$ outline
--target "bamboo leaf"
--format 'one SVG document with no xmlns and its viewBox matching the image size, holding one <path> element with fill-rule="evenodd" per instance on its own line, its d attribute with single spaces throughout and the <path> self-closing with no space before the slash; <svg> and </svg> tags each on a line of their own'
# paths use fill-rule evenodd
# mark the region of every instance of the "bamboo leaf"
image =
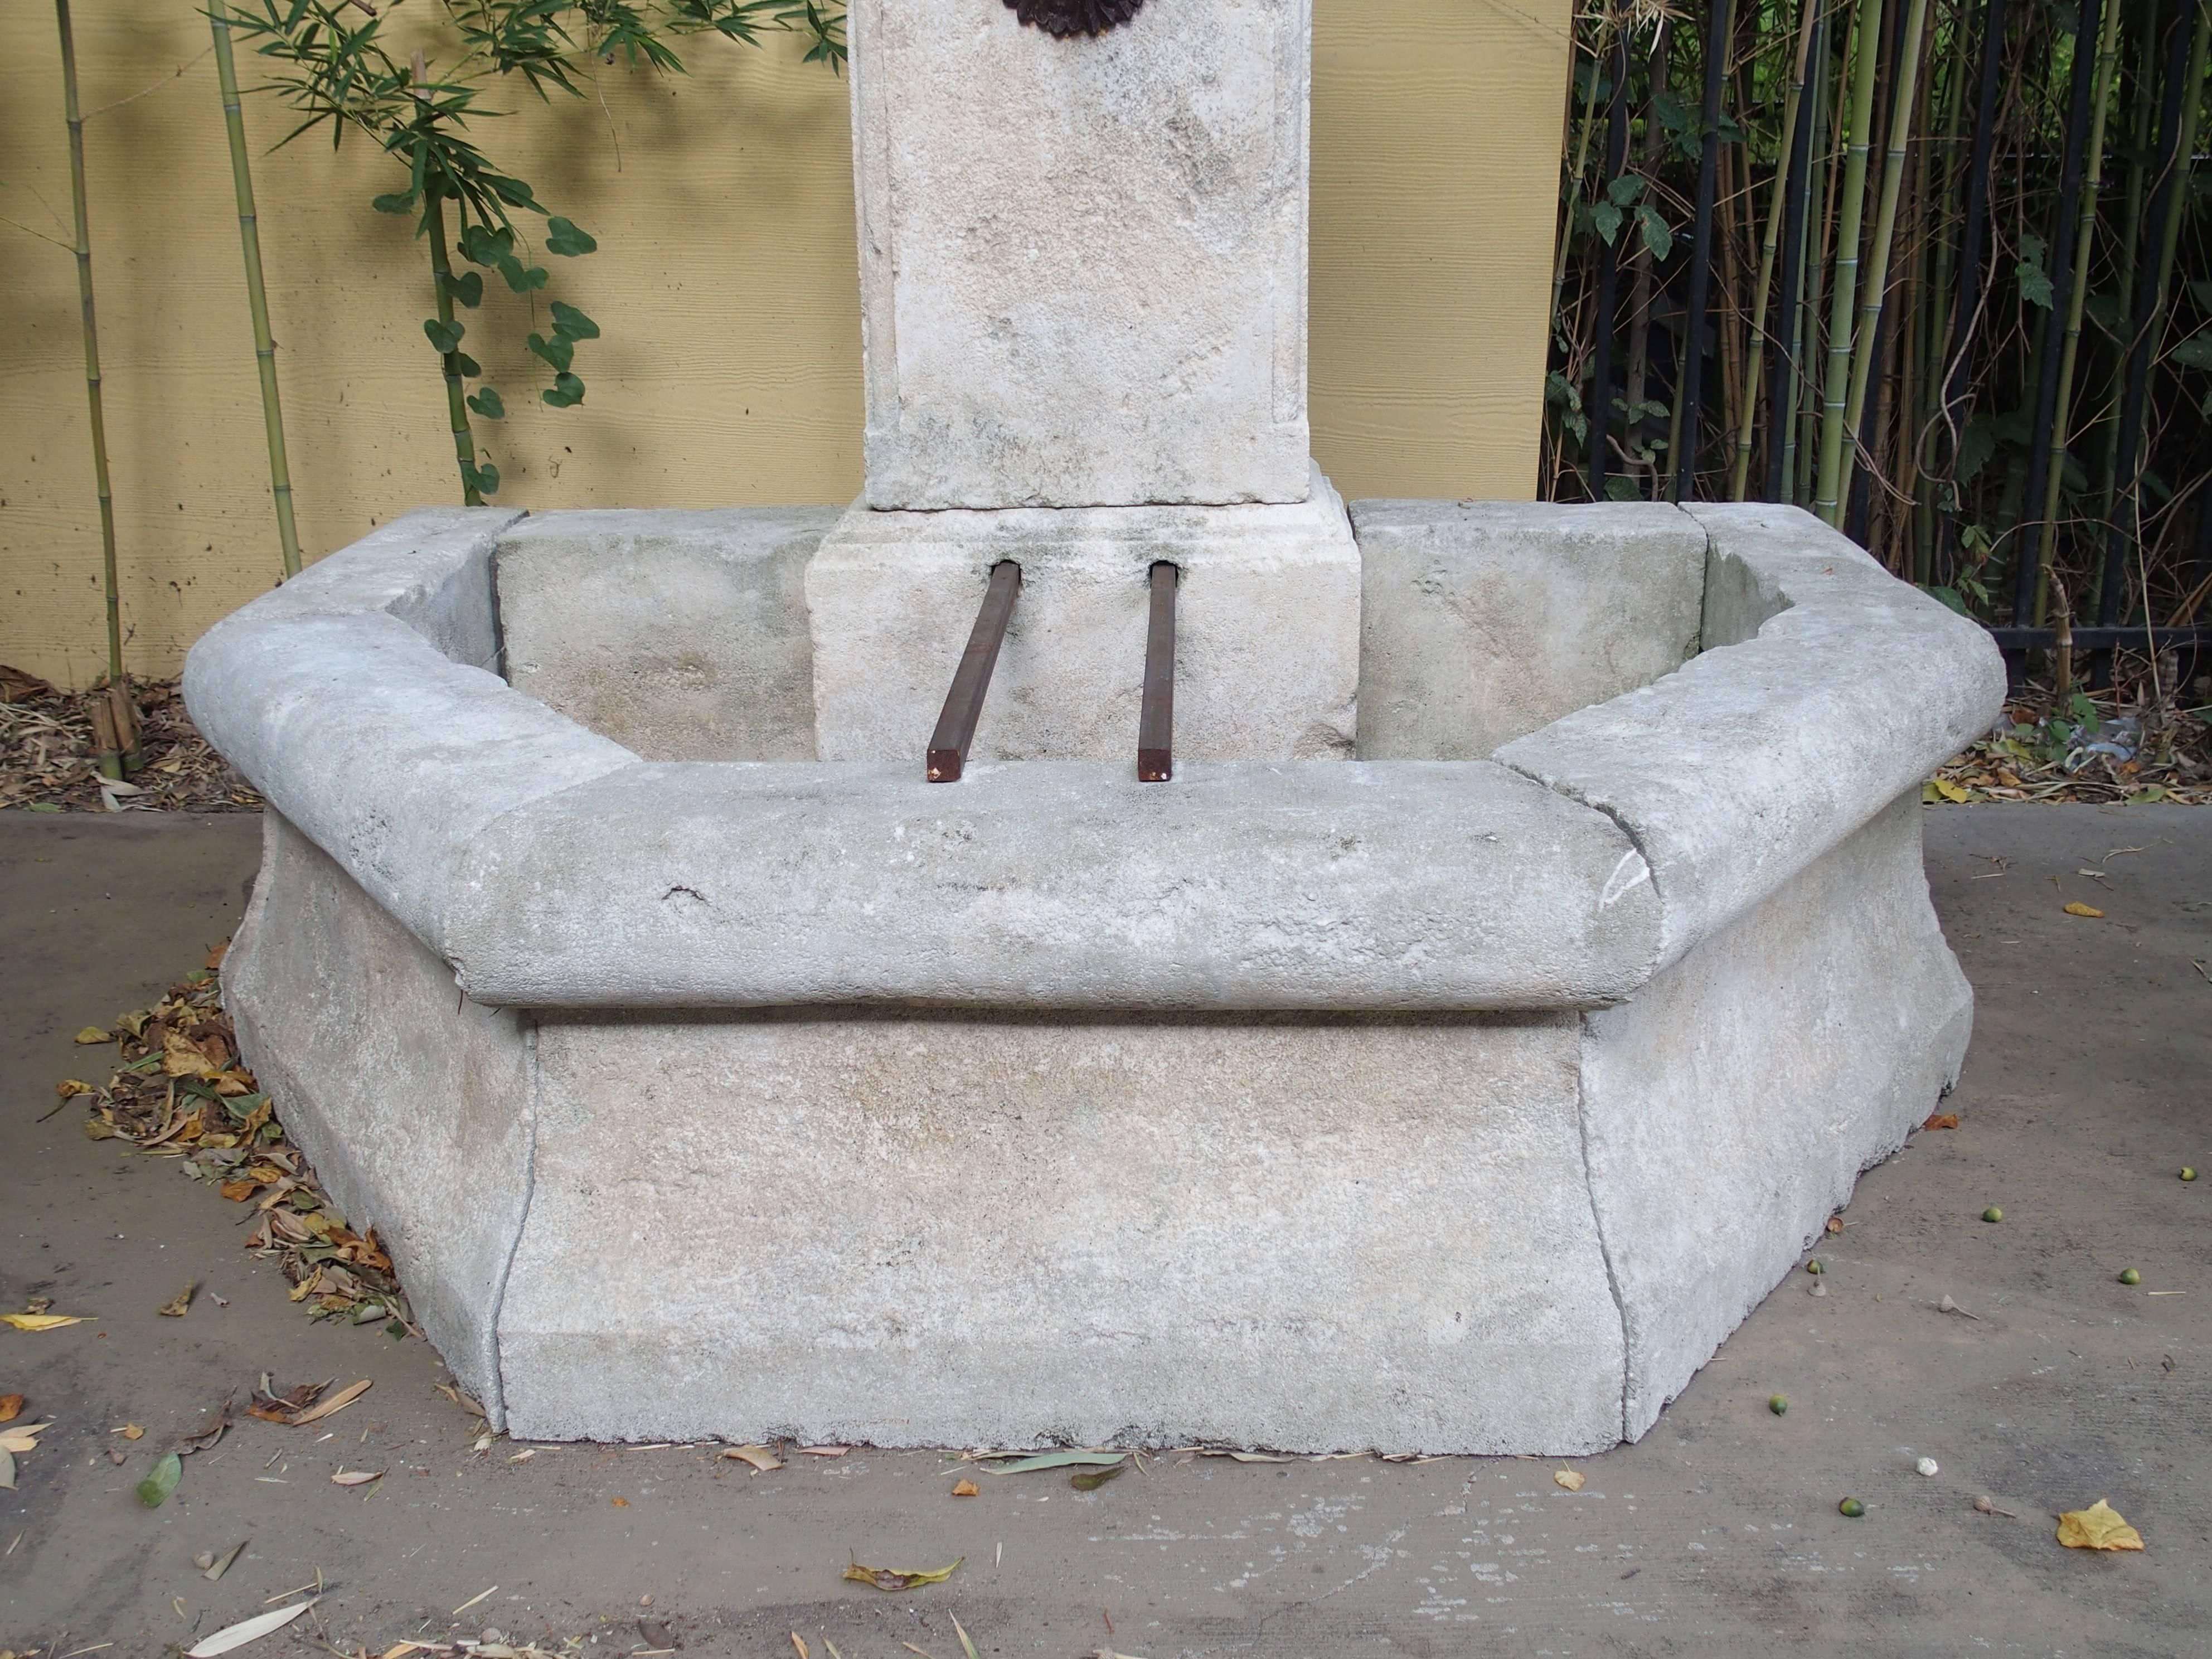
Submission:
<svg viewBox="0 0 2212 1659">
<path fill-rule="evenodd" d="M 993 1469 L 994 1474 L 1012 1474 L 1079 1466 L 1101 1467 L 1120 1463 L 1127 1455 L 1120 1452 L 1068 1450 L 1030 1456 Z"/>
</svg>

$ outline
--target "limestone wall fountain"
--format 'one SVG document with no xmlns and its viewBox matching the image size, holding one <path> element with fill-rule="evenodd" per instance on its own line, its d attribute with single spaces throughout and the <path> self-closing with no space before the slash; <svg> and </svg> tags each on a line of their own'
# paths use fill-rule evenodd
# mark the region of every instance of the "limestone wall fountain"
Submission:
<svg viewBox="0 0 2212 1659">
<path fill-rule="evenodd" d="M 1108 33 L 1053 38 L 994 0 L 875 0 L 851 14 L 868 399 L 867 491 L 851 508 L 413 513 L 216 627 L 187 665 L 194 719 L 269 799 L 265 863 L 224 982 L 246 1054 L 355 1223 L 378 1226 L 448 1364 L 518 1435 L 1015 1445 L 1054 1441 L 1448 1452 L 1582 1452 L 1638 1436 L 1957 1075 L 1972 998 L 1934 921 L 1919 861 L 1918 784 L 2000 707 L 2003 671 L 1984 635 L 1801 513 L 1773 507 L 1341 502 L 1309 459 L 1304 386 L 1306 0 L 1151 0 Z M 927 782 L 921 755 L 994 568 L 1012 560 L 1021 586 L 960 781 Z M 1152 566 L 1177 567 L 1173 779 L 1139 783 L 1134 763 Z"/>
</svg>

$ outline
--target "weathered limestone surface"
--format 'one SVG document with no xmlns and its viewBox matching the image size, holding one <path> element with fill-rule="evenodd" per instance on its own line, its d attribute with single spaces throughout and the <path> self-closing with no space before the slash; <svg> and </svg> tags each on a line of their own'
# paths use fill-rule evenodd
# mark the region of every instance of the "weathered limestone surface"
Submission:
<svg viewBox="0 0 2212 1659">
<path fill-rule="evenodd" d="M 1577 507 L 1541 503 L 1365 500 L 1350 507 L 1364 571 L 1358 750 L 1361 759 L 1475 760 L 1556 719 L 1661 679 L 1697 652 L 1705 580 L 1706 532 L 1694 520 L 1668 504 L 1608 503 Z"/>
<path fill-rule="evenodd" d="M 805 579 L 813 640 L 817 743 L 824 761 L 903 761 L 917 772 L 994 564 L 1012 558 L 1024 577 L 970 753 L 975 760 L 1109 759 L 1133 768 L 1149 605 L 1148 570 L 1158 560 L 1179 566 L 1175 750 L 1178 760 L 1285 761 L 1349 758 L 1354 743 L 1359 668 L 1360 554 L 1340 501 L 1316 470 L 1312 496 L 1294 505 L 890 513 L 855 507 L 825 538 Z"/>
<path fill-rule="evenodd" d="M 246 915 L 222 970 L 224 1001 L 258 1080 L 279 1104 L 284 1122 L 353 1224 L 374 1227 L 392 1256 L 412 1310 L 455 1376 L 499 1422 L 500 1369 L 495 1325 L 511 1255 L 530 1199 L 532 1054 L 525 1021 L 512 1012 L 457 1003 L 450 972 L 277 811 L 264 815 L 264 857 Z"/>
<path fill-rule="evenodd" d="M 1984 629 L 1890 574 L 1856 545 L 1801 509 L 1755 504 L 1690 508 L 1709 532 L 1708 605 L 1724 648 L 1710 648 L 1663 679 L 1561 719 L 1498 750 L 1495 758 L 1615 817 L 1647 858 L 1667 916 L 1661 963 L 1673 962 L 1781 886 L 1986 729 L 2002 705 L 2006 680 L 2001 654 Z"/>
<path fill-rule="evenodd" d="M 464 664 L 496 661 L 490 574 L 495 536 L 513 515 L 432 511 L 399 520 L 366 540 L 362 555 L 337 554 L 216 625 L 189 653 L 183 684 L 187 706 L 198 729 L 270 802 L 431 951 L 440 950 L 447 877 L 455 857 L 476 831 L 517 805 L 635 762 L 636 757 L 510 688 L 491 670 Z"/>
<path fill-rule="evenodd" d="M 1581 1073 L 1589 1179 L 1622 1307 L 1629 1356 L 1624 1437 L 1638 1439 L 1847 1200 L 1860 1170 L 1889 1156 L 1956 1080 L 1972 1028 L 1972 994 L 1942 937 L 1927 893 L 1917 787 L 1656 979 L 1626 1006 L 1586 1014 Z"/>
<path fill-rule="evenodd" d="M 1611 821 L 1494 765 L 1191 766 L 1171 787 L 1137 783 L 1131 766 L 1035 763 L 975 768 L 957 785 L 929 785 L 909 766 L 637 766 L 518 810 L 477 835 L 457 869 L 443 939 L 471 998 L 526 1007 L 738 1007 L 880 1001 L 1008 1008 L 1426 1010 L 1580 1007 L 1626 996 L 1649 975 L 1659 912 L 1642 859 Z"/>
<path fill-rule="evenodd" d="M 823 536 L 841 517 L 834 507 L 676 511 L 563 511 L 528 519 L 501 534 L 496 551 L 497 588 L 508 682 L 550 708 L 653 761 L 812 761 L 812 648 L 803 593 L 806 568 Z"/>
<path fill-rule="evenodd" d="M 542 1030 L 537 1183 L 499 1324 L 511 1432 L 546 1437 L 795 1436 L 892 1445 L 1208 1443 L 1303 1449 L 1594 1451 L 1619 1437 L 1622 1342 L 1581 1171 L 1573 1016 L 1422 1022 L 1100 1023 L 911 1018 L 548 1022 Z"/>
<path fill-rule="evenodd" d="M 1305 307 L 1310 0 L 1154 0 L 1130 23 L 1097 39 L 1052 40 L 992 0 L 879 0 L 851 11 L 853 110 L 867 389 L 866 501 L 877 509 L 1303 501 L 1309 489 Z"/>
</svg>

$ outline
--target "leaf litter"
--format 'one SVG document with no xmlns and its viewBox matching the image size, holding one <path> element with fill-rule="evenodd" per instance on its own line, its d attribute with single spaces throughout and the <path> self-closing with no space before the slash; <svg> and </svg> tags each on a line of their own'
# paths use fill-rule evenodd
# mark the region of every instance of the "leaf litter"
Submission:
<svg viewBox="0 0 2212 1659">
<path fill-rule="evenodd" d="M 2057 1541 L 2068 1547 L 2104 1552 L 2141 1552 L 2146 1547 L 2139 1533 L 2101 1498 L 2086 1510 L 2063 1513 L 2057 1517 Z"/>
<path fill-rule="evenodd" d="M 253 1203 L 258 1218 L 245 1239 L 245 1249 L 279 1261 L 292 1297 L 314 1318 L 382 1324 L 393 1337 L 423 1334 L 374 1228 L 352 1230 L 276 1115 L 276 1104 L 243 1065 L 216 975 L 227 944 L 150 1007 L 119 1014 L 111 1024 L 117 1066 L 103 1087 L 70 1079 L 58 1086 L 64 1099 L 82 1095 L 88 1103 L 87 1135 L 129 1141 L 145 1155 L 176 1158 L 182 1172 L 238 1204 Z M 190 1307 L 196 1285 L 159 1310 L 180 1318 Z"/>
<path fill-rule="evenodd" d="M 855 1561 L 849 1564 L 842 1575 L 845 1579 L 866 1583 L 884 1591 L 902 1591 L 930 1584 L 945 1583 L 964 1562 L 964 1557 L 939 1570 L 896 1570 L 866 1566 Z"/>
</svg>

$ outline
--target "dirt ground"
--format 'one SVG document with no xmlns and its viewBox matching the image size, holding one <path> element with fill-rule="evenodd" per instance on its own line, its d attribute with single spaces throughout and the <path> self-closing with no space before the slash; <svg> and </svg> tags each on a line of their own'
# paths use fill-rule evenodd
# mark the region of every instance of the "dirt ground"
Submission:
<svg viewBox="0 0 2212 1659">
<path fill-rule="evenodd" d="M 243 1211 L 122 1143 L 85 1139 L 79 1102 L 55 1112 L 54 1081 L 82 1067 L 73 1032 L 148 1001 L 228 933 L 257 850 L 252 817 L 0 816 L 0 1310 L 40 1295 L 89 1322 L 32 1335 L 0 1327 L 0 1391 L 29 1396 L 21 1423 L 52 1421 L 0 1505 L 0 1646 L 41 1654 L 167 1655 L 319 1578 L 326 1594 L 313 1615 L 243 1653 L 381 1652 L 403 1638 L 506 1637 L 597 1656 L 680 1644 L 689 1656 L 822 1656 L 960 1659 L 955 1615 L 983 1655 L 1133 1656 L 1771 1655 L 1847 1643 L 1877 1655 L 2212 1655 L 2212 1178 L 2185 1185 L 2176 1171 L 2212 1158 L 2212 812 L 2184 807 L 1970 806 L 1928 812 L 1930 885 L 1981 1004 L 1954 1131 L 1929 1131 L 1862 1181 L 1820 1281 L 1793 1273 L 1637 1446 L 1579 1461 L 1580 1492 L 1554 1484 L 1555 1461 L 1244 1462 L 1169 1455 L 1092 1492 L 1071 1490 L 1063 1473 L 982 1478 L 980 1498 L 949 1496 L 962 1471 L 942 1454 L 854 1451 L 757 1475 L 705 1448 L 472 1448 L 477 1425 L 434 1389 L 442 1372 L 425 1344 L 305 1320 L 272 1267 L 242 1255 Z M 266 1371 L 279 1381 L 374 1379 L 359 1402 L 312 1429 L 247 1421 L 186 1463 L 176 1495 L 150 1512 L 132 1494 L 154 1458 Z M 2142 1530 L 2144 1553 L 2097 1556 L 2057 1546 L 2051 1516 L 2103 1497 Z M 959 1559 L 950 1584 L 889 1595 L 842 1580 L 847 1563 L 925 1569 Z M 191 1559 L 252 1538 L 227 1577 L 210 1583 Z M 207 1289 L 181 1320 L 155 1311 L 191 1279 Z M 332 1485 L 339 1468 L 390 1471 L 364 1488 Z M 1984 1492 L 2017 1518 L 1976 1512 Z"/>
</svg>

